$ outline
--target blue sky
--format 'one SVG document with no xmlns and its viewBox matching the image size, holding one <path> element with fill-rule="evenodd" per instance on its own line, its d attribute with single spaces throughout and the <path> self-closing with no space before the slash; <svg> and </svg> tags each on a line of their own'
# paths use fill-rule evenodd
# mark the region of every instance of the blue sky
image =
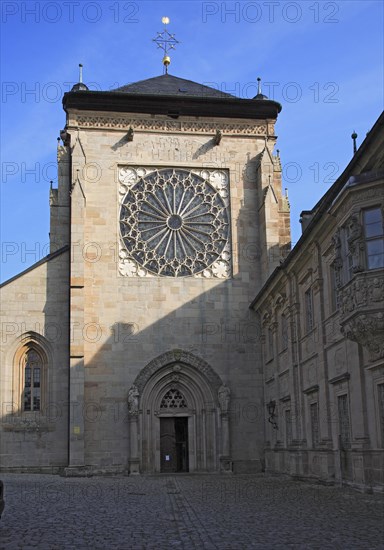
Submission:
<svg viewBox="0 0 384 550">
<path fill-rule="evenodd" d="M 259 75 L 264 83 L 263 92 L 283 105 L 276 129 L 283 168 L 284 186 L 288 188 L 291 205 L 292 240 L 297 241 L 301 232 L 299 217 L 301 211 L 312 207 L 346 166 L 352 155 L 351 132 L 356 129 L 359 144 L 377 119 L 383 107 L 383 2 L 374 0 L 354 1 L 244 1 L 240 2 L 162 1 L 119 2 L 115 1 L 19 2 L 2 0 L 1 9 L 2 32 L 1 45 L 2 87 L 1 110 L 1 239 L 2 243 L 1 280 L 6 280 L 31 265 L 47 253 L 49 226 L 49 180 L 56 182 L 56 139 L 66 122 L 61 103 L 62 96 L 78 79 L 78 63 L 84 63 L 84 80 L 93 89 L 109 89 L 131 82 L 162 74 L 161 53 L 151 41 L 162 28 L 161 18 L 166 15 L 171 19 L 169 29 L 182 42 L 172 55 L 171 74 L 213 86 L 242 97 L 253 97 L 256 93 L 256 79 Z"/>
</svg>

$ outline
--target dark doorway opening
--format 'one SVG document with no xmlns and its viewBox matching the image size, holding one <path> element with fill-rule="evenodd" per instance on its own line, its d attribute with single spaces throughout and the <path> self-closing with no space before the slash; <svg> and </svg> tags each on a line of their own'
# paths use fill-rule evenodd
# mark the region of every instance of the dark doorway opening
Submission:
<svg viewBox="0 0 384 550">
<path fill-rule="evenodd" d="M 160 466 L 161 472 L 168 473 L 185 472 L 189 472 L 188 455 L 188 417 L 171 417 L 169 418 L 160 418 Z"/>
</svg>

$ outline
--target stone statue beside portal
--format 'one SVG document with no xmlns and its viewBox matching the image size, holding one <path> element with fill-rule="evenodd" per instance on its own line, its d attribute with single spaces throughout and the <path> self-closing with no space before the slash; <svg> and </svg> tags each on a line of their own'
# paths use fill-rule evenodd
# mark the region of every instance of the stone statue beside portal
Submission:
<svg viewBox="0 0 384 550">
<path fill-rule="evenodd" d="M 218 393 L 218 397 L 220 406 L 222 413 L 224 413 L 228 412 L 230 397 L 230 388 L 224 384 L 219 388 Z"/>
<path fill-rule="evenodd" d="M 130 389 L 128 393 L 128 407 L 129 413 L 134 414 L 138 413 L 139 407 L 139 393 L 138 389 L 134 384 Z"/>
</svg>

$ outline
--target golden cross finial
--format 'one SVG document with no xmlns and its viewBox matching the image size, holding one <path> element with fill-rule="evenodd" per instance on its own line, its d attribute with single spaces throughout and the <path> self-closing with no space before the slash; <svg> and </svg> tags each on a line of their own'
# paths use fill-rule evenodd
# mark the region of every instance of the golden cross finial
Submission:
<svg viewBox="0 0 384 550">
<path fill-rule="evenodd" d="M 171 61 L 170 57 L 167 53 L 171 50 L 174 49 L 179 42 L 175 37 L 174 34 L 170 34 L 167 29 L 167 24 L 169 24 L 170 20 L 168 17 L 163 17 L 162 22 L 164 25 L 164 31 L 160 32 L 157 32 L 157 37 L 153 41 L 158 45 L 156 46 L 164 51 L 164 56 L 162 61 L 165 68 L 165 72 L 168 73 L 168 67 Z"/>
</svg>

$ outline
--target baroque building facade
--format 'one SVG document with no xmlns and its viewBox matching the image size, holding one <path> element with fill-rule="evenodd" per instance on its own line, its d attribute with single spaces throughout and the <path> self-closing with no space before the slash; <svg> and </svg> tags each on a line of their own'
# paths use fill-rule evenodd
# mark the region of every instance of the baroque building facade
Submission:
<svg viewBox="0 0 384 550">
<path fill-rule="evenodd" d="M 65 472 L 68 476 L 88 472 L 250 472 L 263 470 L 264 442 L 263 414 L 263 389 L 257 325 L 249 304 L 290 244 L 289 207 L 287 198 L 281 194 L 281 161 L 274 151 L 276 139 L 274 127 L 281 106 L 261 95 L 247 101 L 167 74 L 107 92 L 92 92 L 81 82 L 62 98 L 67 121 L 58 148 L 58 186 L 50 194 L 51 222 L 51 255 L 2 286 L 3 320 L 1 387 L 2 410 L 0 452 L 1 468 Z M 276 252 L 268 256 L 268 246 Z"/>
<path fill-rule="evenodd" d="M 302 213 L 303 234 L 284 262 L 277 268 L 251 304 L 258 313 L 263 329 L 263 343 L 264 397 L 266 405 L 266 470 L 302 477 L 312 477 L 328 482 L 344 482 L 360 488 L 384 488 L 384 233 L 383 229 L 384 203 L 383 115 L 381 115 L 343 173 L 313 209 Z"/>
</svg>

